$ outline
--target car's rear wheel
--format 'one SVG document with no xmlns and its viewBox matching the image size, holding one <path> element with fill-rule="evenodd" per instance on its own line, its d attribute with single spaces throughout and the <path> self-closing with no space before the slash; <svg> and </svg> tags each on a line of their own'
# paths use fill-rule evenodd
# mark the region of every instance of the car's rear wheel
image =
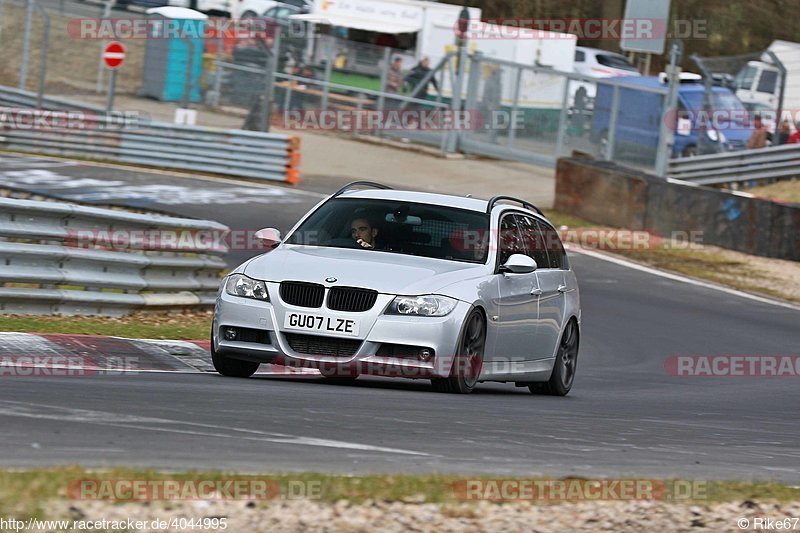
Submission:
<svg viewBox="0 0 800 533">
<path fill-rule="evenodd" d="M 224 356 L 218 353 L 214 348 L 214 342 L 212 336 L 211 348 L 212 362 L 217 372 L 225 376 L 232 377 L 237 377 L 244 378 L 252 376 L 257 370 L 260 364 L 256 362 L 252 362 L 235 359 Z"/>
<path fill-rule="evenodd" d="M 564 396 L 568 394 L 573 384 L 576 371 L 579 345 L 579 337 L 577 323 L 571 319 L 567 324 L 561 338 L 555 360 L 553 371 L 548 382 L 529 384 L 529 390 L 535 394 L 545 394 L 559 396 Z"/>
<path fill-rule="evenodd" d="M 435 378 L 431 380 L 434 390 L 441 392 L 463 394 L 470 394 L 476 385 L 482 367 L 486 336 L 486 325 L 484 316 L 479 310 L 475 309 L 469 315 L 464 324 L 456 355 L 451 370 L 451 375 L 446 378 Z"/>
</svg>

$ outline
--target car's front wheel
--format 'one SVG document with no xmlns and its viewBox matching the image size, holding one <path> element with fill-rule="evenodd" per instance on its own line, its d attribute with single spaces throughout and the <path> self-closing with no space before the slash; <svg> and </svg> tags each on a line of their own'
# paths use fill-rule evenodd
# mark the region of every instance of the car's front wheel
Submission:
<svg viewBox="0 0 800 533">
<path fill-rule="evenodd" d="M 431 380 L 434 390 L 441 392 L 464 394 L 468 394 L 472 392 L 478 381 L 483 361 L 486 336 L 486 325 L 484 316 L 479 310 L 475 309 L 469 315 L 464 325 L 456 356 L 451 369 L 451 375 L 446 378 L 435 378 Z"/>
<path fill-rule="evenodd" d="M 559 396 L 566 396 L 571 389 L 575 377 L 579 343 L 579 336 L 577 324 L 574 320 L 570 320 L 564 330 L 558 349 L 552 373 L 549 381 L 542 383 L 533 383 L 529 385 L 529 390 L 535 394 L 545 394 Z"/>
<path fill-rule="evenodd" d="M 256 362 L 252 362 L 235 359 L 224 356 L 218 353 L 214 348 L 214 342 L 212 336 L 211 348 L 212 362 L 217 372 L 225 376 L 245 378 L 253 375 L 257 370 L 260 364 Z"/>
</svg>

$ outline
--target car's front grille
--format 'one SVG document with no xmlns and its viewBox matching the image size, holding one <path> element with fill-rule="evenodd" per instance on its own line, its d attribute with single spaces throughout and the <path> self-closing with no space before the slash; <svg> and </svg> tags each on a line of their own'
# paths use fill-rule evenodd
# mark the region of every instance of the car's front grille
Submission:
<svg viewBox="0 0 800 533">
<path fill-rule="evenodd" d="M 319 284 L 291 281 L 283 281 L 280 285 L 280 296 L 283 302 L 288 304 L 302 307 L 317 308 L 321 307 L 324 299 L 324 286 Z"/>
<path fill-rule="evenodd" d="M 371 309 L 376 302 L 378 293 L 373 290 L 364 289 L 349 287 L 334 287 L 329 290 L 327 307 L 332 310 L 351 312 L 362 312 Z"/>
<path fill-rule="evenodd" d="M 292 350 L 300 354 L 326 356 L 348 357 L 354 355 L 363 341 L 359 340 L 291 333 L 286 333 L 285 336 Z"/>
</svg>

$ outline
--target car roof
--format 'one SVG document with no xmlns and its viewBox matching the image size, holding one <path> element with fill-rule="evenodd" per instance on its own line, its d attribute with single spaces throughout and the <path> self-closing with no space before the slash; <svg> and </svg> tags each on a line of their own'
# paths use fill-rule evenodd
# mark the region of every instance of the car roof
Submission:
<svg viewBox="0 0 800 533">
<path fill-rule="evenodd" d="M 637 85 L 650 88 L 665 88 L 668 86 L 661 82 L 658 76 L 621 76 L 614 79 L 627 85 Z M 704 84 L 701 82 L 683 83 L 679 84 L 679 92 L 700 92 L 704 91 Z M 732 92 L 728 88 L 715 85 L 712 88 L 712 92 Z"/>
<path fill-rule="evenodd" d="M 339 196 L 342 198 L 357 198 L 406 201 L 419 203 L 439 205 L 482 212 L 486 212 L 488 201 L 474 198 L 434 193 L 390 189 L 378 190 L 358 190 L 346 191 Z"/>
<path fill-rule="evenodd" d="M 610 55 L 618 57 L 622 57 L 627 59 L 623 54 L 603 49 L 597 48 L 588 47 L 580 46 L 575 46 L 576 50 L 584 51 L 585 52 L 590 53 L 596 56 L 599 55 Z"/>
<path fill-rule="evenodd" d="M 344 198 L 357 198 L 387 200 L 395 200 L 443 206 L 485 213 L 488 206 L 488 200 L 463 196 L 459 196 L 436 193 L 389 189 L 356 189 L 343 192 L 337 197 Z M 521 206 L 506 204 L 495 204 L 509 207 L 537 216 L 537 214 Z"/>
</svg>

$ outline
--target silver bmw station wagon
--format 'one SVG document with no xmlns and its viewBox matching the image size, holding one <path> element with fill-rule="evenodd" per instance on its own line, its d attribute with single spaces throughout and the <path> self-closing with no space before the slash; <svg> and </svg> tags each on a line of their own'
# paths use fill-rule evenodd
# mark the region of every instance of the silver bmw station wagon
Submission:
<svg viewBox="0 0 800 533">
<path fill-rule="evenodd" d="M 284 240 L 276 229 L 263 229 L 256 234 L 271 250 L 240 265 L 223 280 L 215 306 L 211 343 L 214 367 L 224 376 L 249 377 L 264 363 L 318 371 L 328 379 L 351 380 L 363 375 L 429 379 L 437 392 L 470 393 L 480 381 L 513 382 L 535 393 L 566 395 L 574 383 L 579 346 L 581 315 L 577 280 L 556 229 L 533 204 L 502 195 L 487 200 L 430 193 L 395 190 L 373 182 L 352 182 L 318 204 L 295 225 Z"/>
</svg>

